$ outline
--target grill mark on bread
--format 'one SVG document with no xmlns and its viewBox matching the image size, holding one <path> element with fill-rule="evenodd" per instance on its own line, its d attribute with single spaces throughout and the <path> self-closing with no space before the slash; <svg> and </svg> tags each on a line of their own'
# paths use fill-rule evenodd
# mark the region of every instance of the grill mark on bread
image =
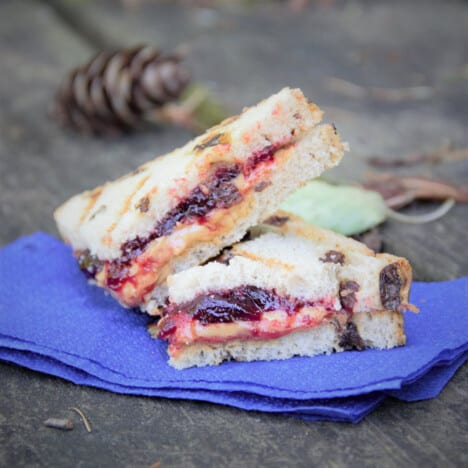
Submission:
<svg viewBox="0 0 468 468">
<path fill-rule="evenodd" d="M 133 170 L 133 171 L 129 174 L 133 176 L 141 173 L 147 170 L 148 168 L 145 166 L 141 166 Z"/>
<path fill-rule="evenodd" d="M 290 271 L 294 269 L 294 266 L 273 258 L 268 258 L 262 257 L 251 252 L 242 250 L 234 247 L 233 251 L 234 255 L 240 255 L 251 260 L 262 263 L 268 266 L 273 267 L 280 267 Z"/>
<path fill-rule="evenodd" d="M 91 221 L 98 215 L 103 212 L 107 209 L 107 207 L 106 205 L 102 205 L 92 214 L 91 214 L 88 220 Z"/>
<path fill-rule="evenodd" d="M 129 211 L 131 202 L 136 193 L 139 191 L 150 177 L 150 175 L 141 178 L 139 182 L 136 185 L 134 189 L 127 198 L 126 198 L 122 208 L 119 213 L 120 218 L 121 217 L 126 213 Z"/>
<path fill-rule="evenodd" d="M 134 196 L 138 191 L 146 182 L 150 178 L 150 174 L 140 179 L 140 180 L 133 191 L 126 199 L 122 208 L 119 213 L 119 220 L 130 208 L 131 201 Z M 107 229 L 105 234 L 102 239 L 103 243 L 110 245 L 112 241 L 112 233 L 115 229 L 119 222 L 117 221 L 111 224 Z"/>
<path fill-rule="evenodd" d="M 229 134 L 223 133 L 212 135 L 208 135 L 206 139 L 204 139 L 201 143 L 196 145 L 193 150 L 197 152 L 201 151 L 207 148 L 219 145 L 223 145 L 230 144 L 231 140 Z"/>
<path fill-rule="evenodd" d="M 88 194 L 89 200 L 88 204 L 85 208 L 80 218 L 79 223 L 81 225 L 85 219 L 96 203 L 101 194 L 103 190 L 102 186 L 93 190 Z"/>
</svg>

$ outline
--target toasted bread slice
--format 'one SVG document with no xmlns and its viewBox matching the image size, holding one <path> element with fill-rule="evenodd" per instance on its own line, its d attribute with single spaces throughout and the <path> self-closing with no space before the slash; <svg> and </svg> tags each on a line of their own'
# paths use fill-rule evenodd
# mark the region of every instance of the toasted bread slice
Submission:
<svg viewBox="0 0 468 468">
<path fill-rule="evenodd" d="M 271 213 L 296 188 L 339 162 L 345 150 L 333 126 L 319 125 L 322 115 L 320 109 L 305 98 L 301 91 L 286 88 L 255 106 L 211 129 L 205 134 L 167 155 L 153 160 L 120 179 L 74 197 L 56 210 L 55 216 L 60 233 L 73 248 L 81 267 L 91 280 L 108 290 L 126 307 L 138 306 L 155 315 L 168 296 L 165 281 L 168 275 L 204 262 L 225 247 L 241 239 L 249 228 Z"/>
<path fill-rule="evenodd" d="M 169 341 L 170 364 L 177 368 L 218 363 L 225 359 L 249 360 L 286 358 L 295 355 L 307 356 L 352 348 L 363 349 L 367 347 L 388 348 L 405 344 L 402 310 L 413 307 L 407 303 L 411 281 L 411 268 L 406 259 L 386 254 L 376 254 L 361 243 L 324 229 L 308 225 L 297 217 L 285 212 L 278 212 L 250 232 L 253 239 L 241 242 L 228 249 L 217 259 L 204 265 L 185 270 L 168 278 L 169 303 L 164 316 L 153 333 Z"/>
</svg>

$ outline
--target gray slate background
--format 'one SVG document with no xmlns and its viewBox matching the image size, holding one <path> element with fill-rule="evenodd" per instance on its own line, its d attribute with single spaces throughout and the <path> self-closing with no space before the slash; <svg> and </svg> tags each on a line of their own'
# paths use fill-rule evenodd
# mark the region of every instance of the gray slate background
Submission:
<svg viewBox="0 0 468 468">
<path fill-rule="evenodd" d="M 417 151 L 428 151 L 450 140 L 456 147 L 468 147 L 467 123 L 468 111 L 468 9 L 465 1 L 390 1 L 313 2 L 300 14 L 293 13 L 284 2 L 262 2 L 254 6 L 228 6 L 218 10 L 198 6 L 207 2 L 185 2 L 185 8 L 174 2 L 134 1 L 2 0 L 0 10 L 0 245 L 40 229 L 56 235 L 52 210 L 71 195 L 118 176 L 149 159 L 184 143 L 193 136 L 185 130 L 168 127 L 113 140 L 100 140 L 63 131 L 47 118 L 47 110 L 63 74 L 102 47 L 148 42 L 169 50 L 184 42 L 191 46 L 189 61 L 194 77 L 208 86 L 234 113 L 285 86 L 298 86 L 326 111 L 326 119 L 334 122 L 353 149 L 331 176 L 338 180 L 359 181 L 369 169 L 364 158 L 374 155 L 400 156 Z M 295 419 L 241 411 L 202 403 L 121 396 L 76 385 L 1 363 L 0 368 L 0 466 L 147 466 L 160 459 L 163 466 L 458 466 L 468 464 L 467 366 L 460 370 L 438 399 L 410 404 L 389 400 L 357 426 L 331 423 L 306 423 Z M 387 251 L 410 258 L 417 280 L 442 280 L 468 274 L 467 238 L 468 206 L 457 206 L 443 219 L 423 227 L 387 222 L 383 230 Z M 328 88 L 329 77 L 341 78 L 365 86 L 396 88 L 421 85 L 433 87 L 434 97 L 423 101 L 394 103 L 344 97 Z M 42 427 L 45 418 L 64 414 L 69 406 L 79 406 L 88 414 L 95 430 L 89 435 L 79 426 L 67 434 Z M 464 161 L 399 170 L 404 173 L 443 177 L 458 183 L 468 183 L 468 164 Z M 432 209 L 434 205 L 416 205 L 409 213 Z"/>
</svg>

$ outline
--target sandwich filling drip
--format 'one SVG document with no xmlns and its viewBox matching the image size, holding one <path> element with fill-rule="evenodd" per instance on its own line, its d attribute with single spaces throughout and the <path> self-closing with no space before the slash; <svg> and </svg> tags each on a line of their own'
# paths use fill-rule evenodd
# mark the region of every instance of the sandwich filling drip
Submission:
<svg viewBox="0 0 468 468">
<path fill-rule="evenodd" d="M 227 209 L 243 201 L 243 195 L 253 187 L 257 178 L 254 174 L 260 167 L 267 167 L 273 163 L 275 152 L 290 145 L 290 141 L 283 144 L 272 144 L 252 154 L 243 164 L 231 163 L 220 163 L 209 177 L 196 187 L 161 219 L 150 233 L 145 236 L 138 236 L 125 242 L 121 247 L 121 256 L 114 260 L 102 260 L 91 254 L 89 250 L 77 252 L 79 266 L 88 278 L 94 280 L 99 284 L 115 292 L 123 303 L 131 306 L 136 303 L 157 284 L 157 274 L 152 284 L 146 285 L 143 290 L 139 290 L 137 274 L 134 267 L 140 257 L 154 240 L 171 235 L 180 225 L 205 224 L 213 211 L 219 209 Z M 139 298 L 133 297 L 130 302 L 125 299 L 123 291 L 126 285 L 131 285 L 133 290 L 138 290 Z M 244 178 L 243 188 L 239 187 L 233 182 L 242 174 Z M 154 266 L 144 264 L 142 268 L 147 275 Z M 159 269 L 165 265 L 158 265 Z M 214 237 L 219 233 L 213 233 Z"/>
<path fill-rule="evenodd" d="M 204 293 L 185 303 L 179 304 L 170 304 L 166 309 L 166 313 L 156 326 L 156 335 L 160 338 L 168 340 L 173 354 L 181 347 L 196 342 L 222 342 L 241 339 L 274 339 L 300 329 L 304 329 L 319 325 L 336 314 L 334 297 L 326 297 L 319 300 L 307 300 L 280 295 L 274 290 L 270 290 L 250 285 L 245 285 L 233 289 Z M 340 312 L 346 319 L 351 314 L 345 310 Z"/>
</svg>

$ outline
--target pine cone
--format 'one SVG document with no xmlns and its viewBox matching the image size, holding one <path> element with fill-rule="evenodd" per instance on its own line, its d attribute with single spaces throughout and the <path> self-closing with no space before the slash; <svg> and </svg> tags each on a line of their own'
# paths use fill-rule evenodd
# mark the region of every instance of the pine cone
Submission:
<svg viewBox="0 0 468 468">
<path fill-rule="evenodd" d="M 85 132 L 100 134 L 118 134 L 136 127 L 149 112 L 159 108 L 172 101 L 178 99 L 190 80 L 189 72 L 181 62 L 181 57 L 174 55 L 162 55 L 155 47 L 139 46 L 131 49 L 99 53 L 86 64 L 71 71 L 64 80 L 56 96 L 53 114 L 60 124 Z"/>
</svg>

